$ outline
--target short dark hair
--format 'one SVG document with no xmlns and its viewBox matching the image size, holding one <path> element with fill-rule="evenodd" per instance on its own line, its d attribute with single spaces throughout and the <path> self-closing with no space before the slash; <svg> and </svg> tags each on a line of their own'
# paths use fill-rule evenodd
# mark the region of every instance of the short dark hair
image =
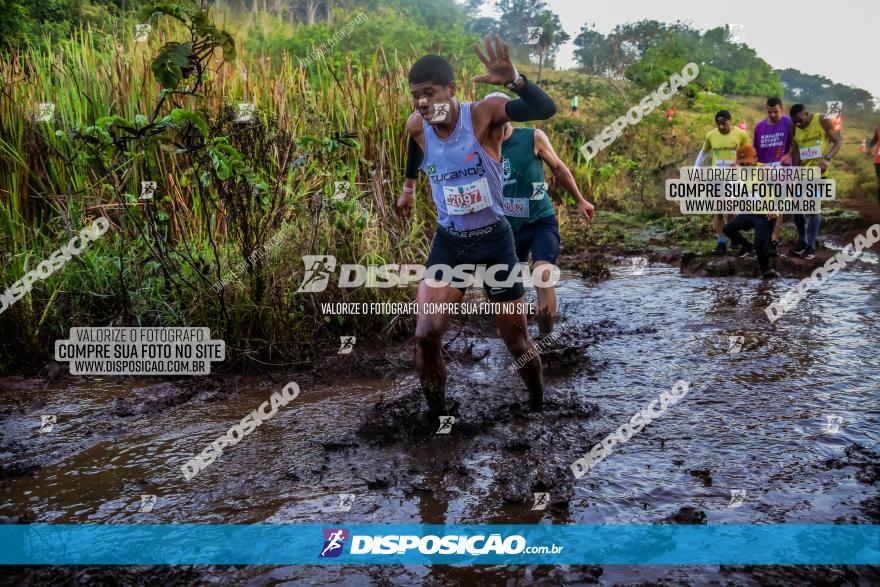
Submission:
<svg viewBox="0 0 880 587">
<path fill-rule="evenodd" d="M 766 106 L 771 107 L 782 106 L 782 102 L 780 98 L 778 97 L 774 96 L 767 99 Z"/>
<path fill-rule="evenodd" d="M 792 118 L 798 115 L 805 110 L 805 104 L 798 103 L 793 105 L 790 109 L 789 114 Z"/>
<path fill-rule="evenodd" d="M 429 82 L 445 87 L 449 86 L 453 82 L 454 78 L 452 67 L 443 57 L 433 54 L 424 56 L 414 63 L 409 72 L 408 79 L 410 84 L 415 84 Z"/>
<path fill-rule="evenodd" d="M 722 109 L 716 113 L 715 118 L 716 121 L 721 120 L 730 120 L 733 118 L 732 117 L 729 111 L 727 110 Z"/>
</svg>

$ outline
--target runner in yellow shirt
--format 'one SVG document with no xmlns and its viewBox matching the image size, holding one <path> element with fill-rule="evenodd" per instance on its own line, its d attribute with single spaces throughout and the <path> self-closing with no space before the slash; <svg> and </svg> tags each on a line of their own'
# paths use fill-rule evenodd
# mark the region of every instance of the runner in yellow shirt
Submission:
<svg viewBox="0 0 880 587">
<path fill-rule="evenodd" d="M 831 119 L 809 112 L 803 104 L 794 104 L 790 110 L 790 116 L 795 126 L 795 130 L 790 154 L 795 165 L 806 166 L 816 166 L 820 168 L 822 179 L 827 178 L 829 163 L 842 146 L 841 136 Z M 821 221 L 821 214 L 804 215 L 796 213 L 793 217 L 799 238 L 798 245 L 791 251 L 792 255 L 811 260 L 815 258 L 815 247 Z"/>
<path fill-rule="evenodd" d="M 694 166 L 701 166 L 710 158 L 712 165 L 718 167 L 731 167 L 736 165 L 738 147 L 751 145 L 751 140 L 747 132 L 732 125 L 730 112 L 726 110 L 721 110 L 714 116 L 717 128 L 710 131 L 706 135 L 703 146 L 697 157 Z M 718 255 L 726 254 L 727 244 L 727 239 L 723 231 L 724 225 L 724 214 L 715 214 L 714 219 L 714 228 L 717 239 L 717 246 L 711 253 Z"/>
</svg>

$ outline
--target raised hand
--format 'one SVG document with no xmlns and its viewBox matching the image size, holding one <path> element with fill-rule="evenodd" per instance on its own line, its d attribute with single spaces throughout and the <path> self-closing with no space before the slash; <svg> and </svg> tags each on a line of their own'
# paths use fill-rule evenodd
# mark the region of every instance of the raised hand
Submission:
<svg viewBox="0 0 880 587">
<path fill-rule="evenodd" d="M 501 85 L 513 82 L 516 76 L 516 70 L 510 60 L 509 55 L 508 45 L 502 42 L 497 34 L 494 37 L 494 47 L 488 34 L 484 38 L 486 54 L 483 53 L 477 43 L 473 45 L 478 57 L 485 65 L 487 73 L 471 78 L 474 82 Z"/>
</svg>

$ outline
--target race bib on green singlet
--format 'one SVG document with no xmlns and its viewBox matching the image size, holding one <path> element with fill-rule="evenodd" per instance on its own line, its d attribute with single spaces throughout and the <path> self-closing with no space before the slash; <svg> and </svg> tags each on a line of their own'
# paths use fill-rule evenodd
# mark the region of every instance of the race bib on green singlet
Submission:
<svg viewBox="0 0 880 587">
<path fill-rule="evenodd" d="M 491 206 L 491 196 L 487 179 L 484 177 L 472 183 L 459 186 L 443 186 L 443 194 L 447 212 L 450 215 L 462 215 L 477 212 Z"/>
<path fill-rule="evenodd" d="M 529 218 L 529 200 L 524 198 L 515 198 L 503 197 L 503 205 L 504 213 L 506 216 Z"/>
<path fill-rule="evenodd" d="M 800 155 L 801 160 L 805 160 L 821 158 L 823 156 L 821 143 L 817 143 L 809 146 L 802 147 L 799 149 Z"/>
</svg>

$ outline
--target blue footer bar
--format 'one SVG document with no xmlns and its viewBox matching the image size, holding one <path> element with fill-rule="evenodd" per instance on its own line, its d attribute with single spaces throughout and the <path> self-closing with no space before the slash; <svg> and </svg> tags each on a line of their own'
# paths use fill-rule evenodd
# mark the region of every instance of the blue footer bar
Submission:
<svg viewBox="0 0 880 587">
<path fill-rule="evenodd" d="M 251 564 L 274 565 L 315 564 L 456 564 L 814 564 L 880 564 L 880 525 L 460 525 L 222 525 L 218 524 L 104 525 L 35 524 L 31 525 L 0 525 L 0 564 L 115 564 L 138 565 L 163 564 Z"/>
</svg>

